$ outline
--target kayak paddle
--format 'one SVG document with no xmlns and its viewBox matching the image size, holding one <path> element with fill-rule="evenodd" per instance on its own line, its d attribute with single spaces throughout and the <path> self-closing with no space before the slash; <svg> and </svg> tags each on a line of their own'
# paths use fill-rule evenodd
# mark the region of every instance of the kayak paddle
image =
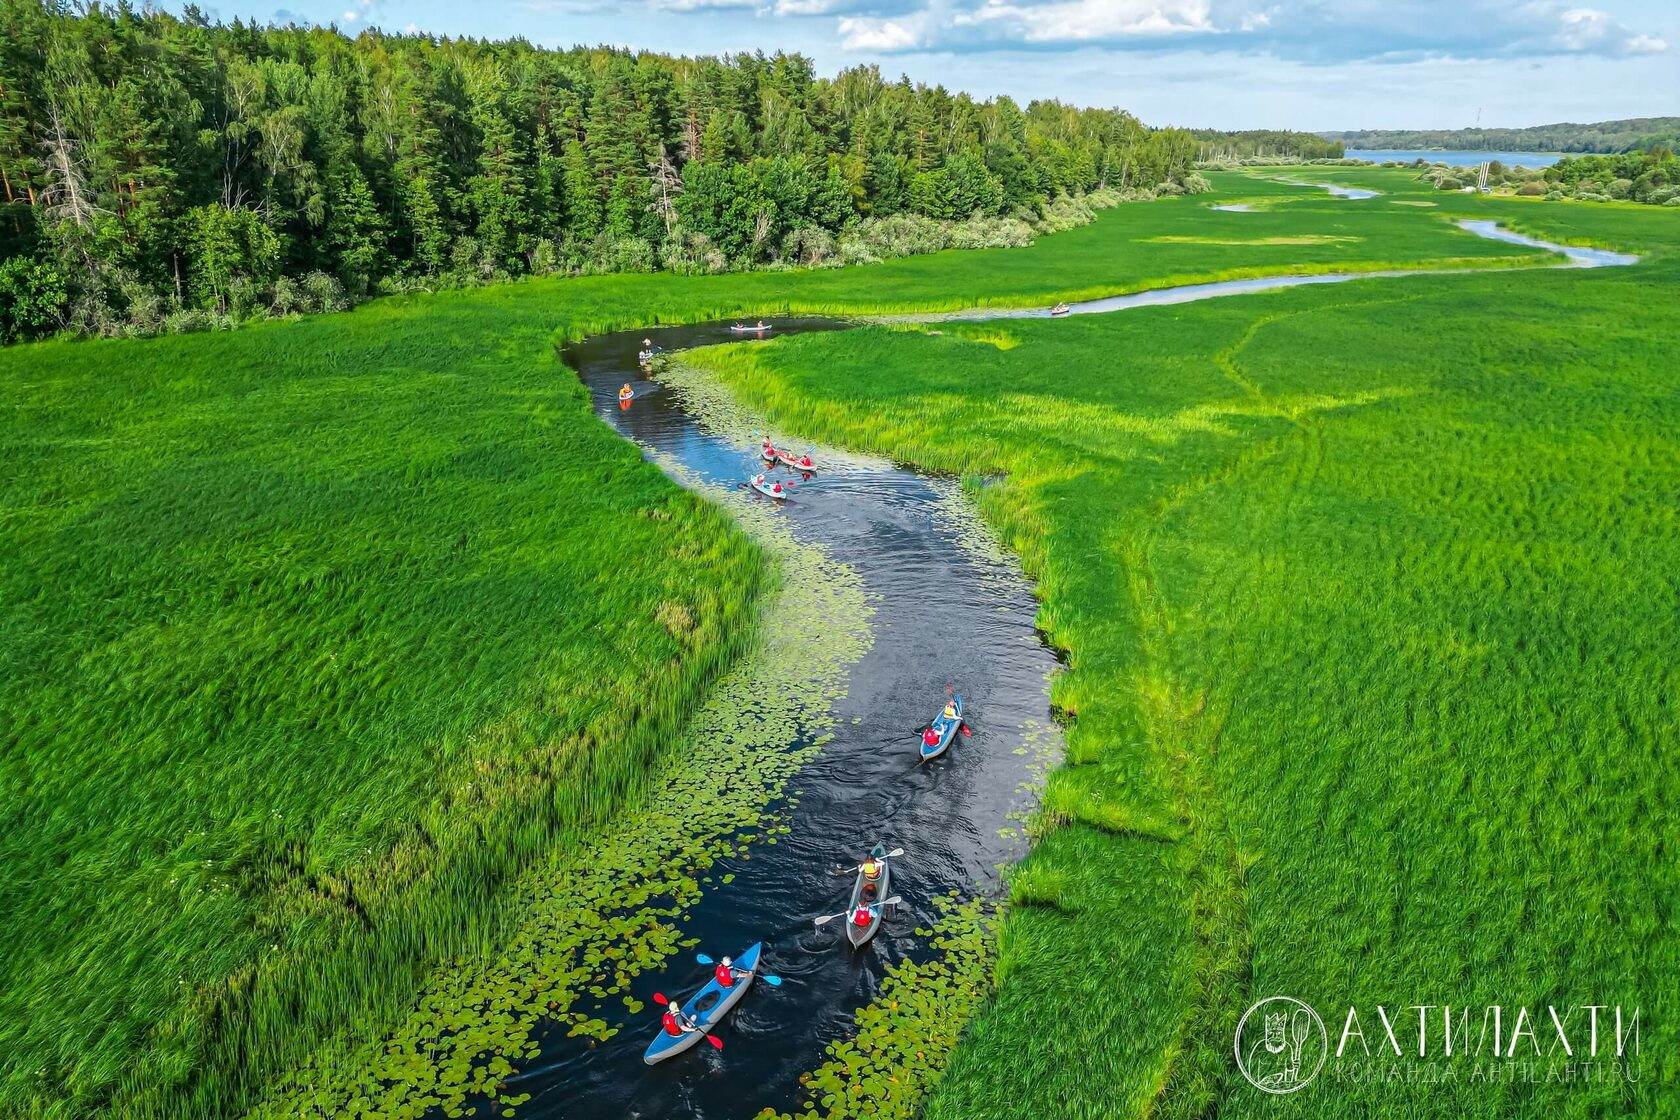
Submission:
<svg viewBox="0 0 1680 1120">
<path fill-rule="evenodd" d="M 723 1050 L 723 1044 L 721 1040 L 706 1032 L 703 1036 L 708 1043 L 718 1050 Z M 679 1009 L 675 1014 L 680 1023 L 698 1030 L 698 1025 L 682 1014 Z M 666 999 L 661 993 L 655 992 L 653 996 L 655 1007 L 668 1006 Z"/>
<path fill-rule="evenodd" d="M 783 981 L 781 976 L 764 973 L 756 973 L 759 979 L 772 986 L 779 987 Z M 711 965 L 715 963 L 710 956 L 704 953 L 696 953 L 696 961 L 702 965 Z"/>
<path fill-rule="evenodd" d="M 850 867 L 838 867 L 831 872 L 832 875 L 839 876 L 855 871 L 860 870 L 862 865 L 861 864 Z M 904 855 L 904 848 L 897 848 L 885 854 L 882 858 L 896 858 Z"/>
<path fill-rule="evenodd" d="M 839 917 L 847 917 L 856 911 L 850 910 L 820 917 L 814 919 L 814 925 L 819 926 Z M 902 901 L 901 896 L 895 896 L 882 902 L 870 905 L 868 909 L 873 912 L 878 909 L 890 906 L 895 906 Z"/>
</svg>

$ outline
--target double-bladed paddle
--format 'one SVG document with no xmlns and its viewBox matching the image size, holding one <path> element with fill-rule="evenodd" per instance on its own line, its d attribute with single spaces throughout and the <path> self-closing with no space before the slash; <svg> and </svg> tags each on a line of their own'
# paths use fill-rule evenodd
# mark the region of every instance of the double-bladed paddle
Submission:
<svg viewBox="0 0 1680 1120">
<path fill-rule="evenodd" d="M 783 981 L 782 977 L 766 973 L 759 973 L 754 970 L 737 970 L 743 974 L 755 974 L 766 983 L 772 986 L 779 987 Z M 704 953 L 696 953 L 696 961 L 702 965 L 711 965 L 715 963 L 714 959 Z"/>
<path fill-rule="evenodd" d="M 842 912 L 824 916 L 814 919 L 814 925 L 820 926 L 836 918 L 847 917 L 856 912 L 849 909 Z M 901 896 L 894 897 L 867 907 L 872 913 L 878 909 L 896 905 L 902 902 Z"/>
<path fill-rule="evenodd" d="M 861 869 L 862 864 L 849 867 L 838 867 L 829 873 L 836 876 L 844 875 Z M 885 859 L 896 858 L 904 855 L 905 850 L 902 848 L 898 848 L 886 853 L 880 858 Z"/>
</svg>

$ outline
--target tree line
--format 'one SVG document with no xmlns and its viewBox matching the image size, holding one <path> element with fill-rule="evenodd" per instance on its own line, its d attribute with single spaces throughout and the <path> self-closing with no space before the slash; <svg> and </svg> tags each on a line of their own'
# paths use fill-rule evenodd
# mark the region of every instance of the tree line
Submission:
<svg viewBox="0 0 1680 1120">
<path fill-rule="evenodd" d="M 1343 143 L 1312 133 L 1283 130 L 1250 130 L 1229 132 L 1207 129 L 1191 130 L 1198 146 L 1198 162 L 1209 164 L 1229 164 L 1275 160 L 1290 162 L 1324 159 L 1341 159 L 1344 155 Z"/>
<path fill-rule="evenodd" d="M 338 307 L 377 290 L 552 272 L 627 269 L 722 270 L 785 261 L 813 263 L 840 233 L 868 222 L 1040 219 L 1067 195 L 1183 189 L 1198 146 L 1187 131 L 1150 129 L 1124 111 L 975 98 L 856 67 L 825 79 L 799 54 L 688 58 L 604 48 L 543 49 L 520 40 L 502 42 L 215 22 L 193 6 L 179 16 L 131 6 L 0 0 L 0 324 L 9 339 L 62 329 L 108 334 L 166 329 L 171 321 Z"/>
<path fill-rule="evenodd" d="M 1647 149 L 1655 145 L 1680 146 L 1680 117 L 1653 117 L 1589 123 L 1562 123 L 1522 128 L 1474 128 L 1451 130 L 1370 130 L 1321 133 L 1326 138 L 1339 140 L 1352 149 L 1450 150 L 1533 152 L 1622 153 Z"/>
</svg>

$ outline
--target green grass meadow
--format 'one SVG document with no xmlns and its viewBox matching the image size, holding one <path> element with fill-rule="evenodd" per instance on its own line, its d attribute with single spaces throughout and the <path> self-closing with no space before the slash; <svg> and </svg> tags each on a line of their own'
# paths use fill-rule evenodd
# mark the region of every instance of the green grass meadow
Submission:
<svg viewBox="0 0 1680 1120">
<path fill-rule="evenodd" d="M 1317 191 L 1220 174 L 1217 195 L 1127 206 L 1028 249 L 951 253 L 838 271 L 584 278 L 380 300 L 343 315 L 150 341 L 54 343 L 0 350 L 0 1117 L 216 1117 L 242 1109 L 327 1039 L 374 1039 L 407 1010 L 440 960 L 493 953 L 508 923 L 501 886 L 533 860 L 627 811 L 647 771 L 751 631 L 764 561 L 723 513 L 679 489 L 594 418 L 555 342 L 604 329 L 790 311 L 857 314 L 1035 303 L 1272 271 L 1545 264 L 1547 255 L 1468 236 L 1440 210 L 1333 201 Z M 877 329 L 732 350 L 714 359 L 749 401 L 794 428 L 952 471 L 1007 478 L 975 492 L 1042 584 L 1044 626 L 1073 656 L 1055 699 L 1078 719 L 1048 806 L 1056 821 L 1023 871 L 1004 943 L 1002 982 L 931 1107 L 932 1116 L 1180 1114 L 1244 1109 L 1226 1069 L 1232 1011 L 1249 991 L 1427 1001 L 1415 984 L 1454 968 L 1447 993 L 1647 999 L 1676 971 L 1670 865 L 1654 839 L 1674 827 L 1673 787 L 1654 767 L 1658 741 L 1673 741 L 1675 398 L 1662 370 L 1676 331 L 1672 256 L 1630 270 L 1383 280 L 1093 319 L 951 329 L 942 337 Z M 1454 198 L 1458 209 L 1580 239 L 1671 251 L 1672 214 Z M 1210 214 L 1207 203 L 1247 197 L 1269 210 Z"/>
<path fill-rule="evenodd" d="M 1649 253 L 1637 268 L 1379 279 L 1102 316 L 806 336 L 697 356 L 779 427 L 959 475 L 1039 582 L 1042 627 L 1070 658 L 1054 697 L 1071 718 L 1067 764 L 1052 776 L 1038 845 L 1017 873 L 993 1001 L 972 1025 L 926 1111 L 929 1118 L 1179 1116 L 1656 1116 L 1672 1105 L 1680 1072 L 1673 838 L 1680 827 L 1680 786 L 1673 773 L 1680 548 L 1680 398 L 1674 383 L 1673 339 L 1680 336 L 1680 220 L 1627 207 L 1557 206 L 1415 192 L 1402 172 L 1347 174 L 1391 193 L 1342 207 L 1405 211 L 1396 200 L 1436 201 L 1445 215 L 1495 217 L 1537 234 Z M 1289 1098 L 1269 1098 L 1242 1081 L 1230 1057 L 1234 1029 L 1249 1003 L 1280 993 L 1323 1010 L 1334 1043 L 1350 1003 L 1372 1032 L 1378 1005 L 1577 1007 L 1595 1003 L 1642 1007 L 1641 1080 L 1568 1084 L 1458 1080 L 1430 1086 L 1324 1079 Z M 1283 199 L 1272 213 L 1323 215 L 1322 205 Z"/>
</svg>

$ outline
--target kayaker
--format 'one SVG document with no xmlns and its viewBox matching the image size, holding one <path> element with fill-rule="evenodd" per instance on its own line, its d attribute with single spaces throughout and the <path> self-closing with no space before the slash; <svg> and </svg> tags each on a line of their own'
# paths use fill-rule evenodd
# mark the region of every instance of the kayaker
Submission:
<svg viewBox="0 0 1680 1120">
<path fill-rule="evenodd" d="M 724 988 L 732 987 L 736 979 L 736 971 L 732 965 L 731 958 L 726 956 L 721 959 L 716 966 L 714 976 L 719 987 Z"/>
<path fill-rule="evenodd" d="M 866 881 L 872 882 L 878 880 L 882 869 L 882 862 L 871 857 L 865 860 L 861 866 L 861 870 Z"/>
<path fill-rule="evenodd" d="M 813 466 L 813 462 L 808 454 L 800 458 L 800 467 L 809 468 Z"/>
<path fill-rule="evenodd" d="M 778 481 L 773 486 L 773 492 L 778 495 L 783 494 L 783 487 L 782 483 Z"/>
<path fill-rule="evenodd" d="M 680 1005 L 676 999 L 670 999 L 668 1003 L 668 1009 L 662 1017 L 663 1026 L 667 1033 L 673 1036 L 679 1036 L 685 1033 L 691 1033 L 698 1028 L 682 1014 Z"/>
<path fill-rule="evenodd" d="M 929 748 L 938 746 L 940 741 L 940 736 L 934 728 L 930 727 L 924 731 L 922 738 L 924 743 Z"/>
<path fill-rule="evenodd" d="M 619 392 L 619 398 L 624 399 L 634 396 L 632 387 L 629 383 L 625 383 Z"/>
<path fill-rule="evenodd" d="M 859 906 L 853 917 L 854 924 L 860 927 L 867 927 L 873 919 L 873 915 L 870 907 L 866 906 Z"/>
<path fill-rule="evenodd" d="M 944 718 L 948 719 L 952 719 L 956 717 L 957 713 L 955 702 L 953 701 L 947 704 L 943 713 Z"/>
</svg>

